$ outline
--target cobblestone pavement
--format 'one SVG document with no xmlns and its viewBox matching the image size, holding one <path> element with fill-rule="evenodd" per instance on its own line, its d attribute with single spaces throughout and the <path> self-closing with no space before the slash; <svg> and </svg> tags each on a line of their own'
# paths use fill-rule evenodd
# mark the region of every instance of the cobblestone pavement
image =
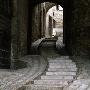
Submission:
<svg viewBox="0 0 90 90">
<path fill-rule="evenodd" d="M 80 80 L 76 80 L 72 83 L 71 84 L 70 86 L 64 88 L 64 90 L 90 90 L 90 79 L 78 79 Z"/>
<path fill-rule="evenodd" d="M 24 85 L 30 81 L 31 81 L 36 77 L 39 75 L 45 70 L 46 66 L 47 65 L 45 60 L 39 56 L 38 55 L 35 55 L 31 56 L 25 56 L 25 57 L 20 60 L 22 60 L 26 61 L 28 63 L 26 68 L 21 69 L 12 71 L 8 70 L 2 70 L 4 69 L 1 70 L 0 68 L 0 90 L 15 90 Z"/>
</svg>

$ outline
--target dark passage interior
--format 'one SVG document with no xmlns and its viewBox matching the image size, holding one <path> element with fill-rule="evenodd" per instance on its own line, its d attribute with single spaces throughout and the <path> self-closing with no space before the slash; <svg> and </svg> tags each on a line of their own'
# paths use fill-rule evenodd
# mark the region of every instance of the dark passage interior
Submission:
<svg viewBox="0 0 90 90">
<path fill-rule="evenodd" d="M 85 1 L 85 2 L 80 1 L 76 1 L 70 0 L 69 2 L 60 0 L 62 1 L 55 0 L 57 1 L 47 2 L 45 3 L 41 1 L 31 1 L 25 0 L 27 1 L 20 0 L 22 1 L 16 1 L 18 0 L 13 1 L 7 0 L 9 1 L 0 1 L 0 59 L 0 65 L 1 67 L 5 67 L 5 66 L 9 68 L 12 61 L 17 60 L 21 57 L 31 53 L 30 48 L 31 50 L 31 43 L 41 38 L 45 37 L 46 29 L 46 15 L 49 9 L 56 5 L 58 10 L 58 5 L 61 5 L 63 9 L 63 42 L 65 45 L 65 47 L 69 54 L 72 56 L 82 57 L 89 58 L 90 48 L 90 38 L 89 31 L 90 33 L 89 26 L 89 6 L 89 2 Z M 52 28 L 52 25 L 50 25 L 49 29 Z M 55 21 L 53 21 L 53 24 L 55 24 Z M 49 33 L 51 33 L 50 30 Z M 50 22 L 49 24 L 51 24 Z M 53 26 L 54 28 L 54 25 Z"/>
<path fill-rule="evenodd" d="M 31 60 L 33 61 L 28 63 L 34 63 L 33 59 L 33 55 L 34 55 L 39 58 L 37 55 L 41 55 L 44 59 L 48 57 L 50 58 L 62 56 L 69 56 L 72 60 L 76 62 L 76 64 L 82 68 L 84 64 L 86 70 L 90 76 L 89 68 L 90 69 L 90 30 L 90 1 L 88 0 L 0 0 L 0 70 L 18 70 L 24 68 L 25 68 L 30 65 L 27 64 L 29 59 L 27 59 L 28 57 L 26 56 L 31 55 Z M 21 58 L 25 57 L 25 60 Z"/>
<path fill-rule="evenodd" d="M 49 1 L 45 3 L 46 2 L 38 1 L 30 1 L 26 0 L 26 1 L 23 0 L 19 1 L 15 0 L 11 1 L 9 0 L 7 1 L 0 1 L 0 59 L 0 67 L 4 67 L 9 68 L 11 63 L 14 61 L 19 59 L 19 58 L 31 53 L 31 43 L 41 38 L 45 37 L 46 29 L 46 16 L 49 9 L 56 5 L 57 9 L 58 9 L 59 4 L 63 9 L 63 42 L 65 45 L 66 50 L 68 51 L 69 55 L 76 57 L 74 58 L 78 57 L 83 58 L 81 57 L 89 58 L 90 48 L 90 38 L 89 31 L 90 33 L 89 26 L 89 6 L 89 2 L 87 1 L 76 1 L 70 0 L 69 2 L 60 0 L 62 1 L 55 0 L 57 1 L 52 0 L 51 4 Z M 50 23 L 52 20 L 49 16 L 50 21 L 49 22 L 49 27 L 47 28 L 51 29 L 55 27 L 55 21 L 53 20 L 53 25 Z M 53 30 L 49 30 L 49 35 L 52 31 Z M 51 37 L 50 34 L 49 36 Z M 54 13 L 53 14 L 54 16 Z"/>
</svg>

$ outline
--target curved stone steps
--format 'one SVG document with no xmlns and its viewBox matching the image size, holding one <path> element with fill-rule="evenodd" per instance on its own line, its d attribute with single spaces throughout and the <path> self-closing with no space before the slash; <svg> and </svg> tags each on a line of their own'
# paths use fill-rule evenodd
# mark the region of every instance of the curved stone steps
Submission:
<svg viewBox="0 0 90 90">
<path fill-rule="evenodd" d="M 40 79 L 36 79 L 32 82 L 34 83 L 30 85 L 26 85 L 24 90 L 63 90 L 63 87 L 65 87 L 69 85 L 69 83 L 70 83 L 74 80 L 76 79 L 77 72 L 77 68 L 75 63 L 70 59 L 68 58 L 70 57 L 65 56 L 67 57 L 63 56 L 65 57 L 62 56 L 62 57 L 55 58 L 51 59 L 53 58 L 48 58 L 48 68 L 46 69 L 45 74 L 41 75 L 41 78 Z M 70 68 L 67 68 L 68 67 Z"/>
</svg>

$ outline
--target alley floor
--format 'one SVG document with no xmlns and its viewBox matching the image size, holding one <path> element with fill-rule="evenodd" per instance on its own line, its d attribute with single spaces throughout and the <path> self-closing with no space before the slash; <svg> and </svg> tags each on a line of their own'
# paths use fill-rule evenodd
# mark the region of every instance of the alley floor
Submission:
<svg viewBox="0 0 90 90">
<path fill-rule="evenodd" d="M 21 61 L 26 63 L 26 66 L 22 68 L 18 68 L 15 70 L 6 70 L 0 69 L 0 90 L 90 90 L 90 86 L 89 88 L 90 82 L 89 75 L 89 71 L 87 72 L 85 72 L 89 69 L 89 63 L 86 65 L 88 68 L 88 69 L 85 70 L 86 67 L 81 68 L 79 64 L 73 60 L 68 55 L 64 48 L 61 48 L 61 51 L 63 52 L 58 52 L 58 50 L 56 48 L 56 42 L 57 40 L 48 39 L 41 42 L 39 48 L 39 54 L 41 55 L 29 55 L 24 57 L 20 59 Z"/>
</svg>

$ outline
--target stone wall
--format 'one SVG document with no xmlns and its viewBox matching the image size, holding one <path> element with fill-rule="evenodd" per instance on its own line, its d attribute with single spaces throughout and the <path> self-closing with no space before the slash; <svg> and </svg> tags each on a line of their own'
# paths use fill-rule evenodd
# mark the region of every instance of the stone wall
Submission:
<svg viewBox="0 0 90 90">
<path fill-rule="evenodd" d="M 10 62 L 11 62 L 10 58 L 11 44 L 11 37 L 10 34 L 11 36 L 10 32 L 11 33 L 10 29 L 11 31 L 11 15 L 10 2 L 11 4 L 10 0 L 6 1 L 4 0 L 0 0 L 0 68 L 10 68 Z"/>
<path fill-rule="evenodd" d="M 47 27 L 46 26 L 46 14 L 49 9 L 56 4 L 54 3 L 47 2 L 43 3 L 39 3 L 34 5 L 36 6 L 33 6 L 32 15 L 32 42 L 37 40 L 41 38 L 47 36 L 44 34 L 49 33 L 46 29 L 50 27 L 50 28 L 53 26 L 49 27 L 51 26 Z M 35 3 L 35 2 L 34 1 L 34 3 Z M 49 17 L 48 16 L 48 18 L 49 18 Z M 50 23 L 51 25 L 51 22 Z M 50 33 L 51 33 L 51 32 L 50 31 Z"/>
<path fill-rule="evenodd" d="M 33 6 L 32 17 L 33 15 L 32 22 L 32 42 L 37 40 L 37 39 L 41 38 L 41 5 L 39 4 L 37 5 L 34 7 Z"/>
<path fill-rule="evenodd" d="M 89 3 L 90 3 L 89 1 L 81 0 L 78 1 L 78 0 L 73 1 L 75 0 L 60 1 L 60 2 L 57 0 L 58 1 L 52 0 L 52 2 L 55 2 L 63 7 L 64 11 L 64 15 L 63 19 L 64 19 L 63 25 L 64 23 L 64 42 L 68 51 L 70 55 L 77 56 L 83 56 L 87 57 L 86 56 L 88 57 L 90 52 L 90 34 L 89 36 L 90 30 L 89 31 L 90 23 L 90 8 Z M 37 34 L 33 34 L 34 36 L 36 35 L 38 40 L 38 36 L 40 35 L 39 31 Z M 36 1 L 39 3 L 40 1 L 41 0 Z M 46 10 L 47 11 L 50 9 Z M 35 2 L 34 0 L 33 2 Z M 48 7 L 47 5 L 46 7 Z"/>
<path fill-rule="evenodd" d="M 19 0 L 13 0 L 13 14 L 12 21 L 11 36 L 12 39 L 11 44 L 11 55 L 12 59 L 17 59 L 27 54 L 27 35 L 28 23 L 27 25 L 28 21 L 28 4 L 27 0 L 26 1 L 22 0 L 18 1 Z"/>
<path fill-rule="evenodd" d="M 28 2 L 27 1 L 29 0 L 20 0 L 18 6 L 19 8 L 18 13 L 19 27 L 19 34 L 20 32 L 19 37 L 19 43 L 20 47 L 19 52 L 19 54 L 22 58 L 22 56 L 27 54 L 27 44 L 28 40 L 27 42 L 27 37 L 28 23 Z"/>
<path fill-rule="evenodd" d="M 45 36 L 45 30 L 46 26 L 45 28 L 46 16 L 46 9 L 43 3 L 39 3 L 41 4 L 38 4 L 34 6 L 33 5 L 32 16 L 32 42 L 37 40 Z"/>
<path fill-rule="evenodd" d="M 11 68 L 14 68 L 14 63 L 19 61 L 18 60 L 18 59 L 26 55 L 27 55 L 27 37 L 28 23 L 28 4 L 27 0 L 18 0 L 20 1 L 16 0 L 13 0 L 12 3 L 13 12 L 12 13 L 12 17 L 11 32 Z"/>
<path fill-rule="evenodd" d="M 89 36 L 90 30 L 89 31 L 90 25 L 90 4 L 89 6 L 90 2 L 87 0 L 88 1 L 84 0 L 74 0 L 76 1 L 71 1 L 72 3 L 72 5 L 67 4 L 70 6 L 65 10 L 67 10 L 66 17 L 66 25 L 67 23 L 66 28 L 66 45 L 68 49 L 68 51 L 69 51 L 71 55 L 79 56 L 83 56 L 88 57 L 90 54 L 90 34 Z"/>
</svg>

